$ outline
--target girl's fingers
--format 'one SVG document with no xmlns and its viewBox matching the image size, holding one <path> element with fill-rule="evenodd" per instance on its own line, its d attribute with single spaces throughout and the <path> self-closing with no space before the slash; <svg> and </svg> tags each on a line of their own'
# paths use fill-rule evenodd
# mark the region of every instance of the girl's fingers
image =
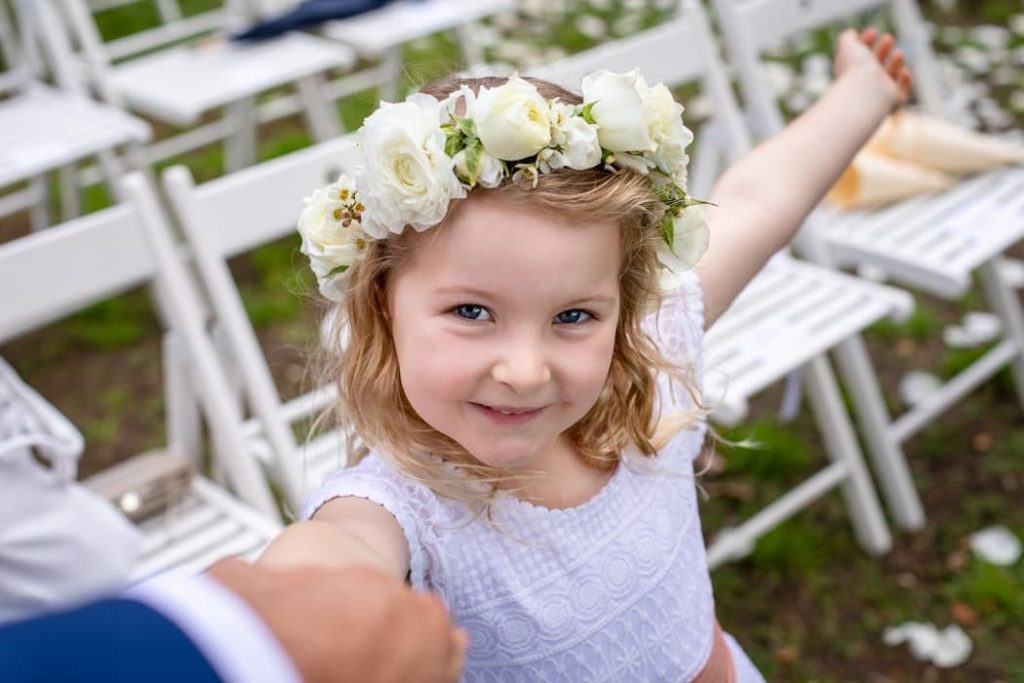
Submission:
<svg viewBox="0 0 1024 683">
<path fill-rule="evenodd" d="M 874 47 L 876 57 L 880 63 L 885 64 L 895 44 L 894 38 L 890 34 L 886 34 L 877 41 Z"/>
<path fill-rule="evenodd" d="M 902 51 L 897 49 L 891 55 L 887 64 L 885 65 L 888 72 L 895 80 L 901 71 L 906 70 L 904 67 L 904 55 Z"/>
<path fill-rule="evenodd" d="M 861 35 L 861 41 L 870 48 L 878 36 L 878 30 L 874 27 L 867 27 Z"/>
</svg>

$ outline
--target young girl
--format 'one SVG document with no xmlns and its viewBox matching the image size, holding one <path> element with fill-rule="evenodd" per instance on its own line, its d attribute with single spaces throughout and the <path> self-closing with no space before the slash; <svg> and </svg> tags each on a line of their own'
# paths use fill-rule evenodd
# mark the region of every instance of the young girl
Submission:
<svg viewBox="0 0 1024 683">
<path fill-rule="evenodd" d="M 600 72 L 583 79 L 583 100 L 550 84 L 513 78 L 442 83 L 371 115 L 360 132 L 366 167 L 313 195 L 300 221 L 304 248 L 327 296 L 340 303 L 335 370 L 342 423 L 367 446 L 352 467 L 334 474 L 306 504 L 303 517 L 272 544 L 261 560 L 269 564 L 374 565 L 440 596 L 469 637 L 463 679 L 475 681 L 758 681 L 762 678 L 736 643 L 717 626 L 698 516 L 692 461 L 703 445 L 705 409 L 698 389 L 701 336 L 774 252 L 783 246 L 885 115 L 907 96 L 909 77 L 890 35 L 843 33 L 836 54 L 836 82 L 808 113 L 732 167 L 717 183 L 708 210 L 685 193 L 686 147 L 692 139 L 669 92 L 634 75 Z M 686 268 L 700 258 L 699 274 Z"/>
</svg>

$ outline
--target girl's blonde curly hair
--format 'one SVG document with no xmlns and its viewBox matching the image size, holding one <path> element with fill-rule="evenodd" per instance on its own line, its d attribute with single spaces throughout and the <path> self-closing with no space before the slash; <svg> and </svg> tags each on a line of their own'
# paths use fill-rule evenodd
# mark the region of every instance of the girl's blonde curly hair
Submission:
<svg viewBox="0 0 1024 683">
<path fill-rule="evenodd" d="M 493 189 L 474 188 L 472 195 L 538 207 L 558 218 L 584 225 L 593 220 L 595 214 L 620 226 L 620 312 L 609 373 L 596 403 L 566 434 L 588 465 L 607 470 L 616 466 L 624 449 L 632 448 L 646 456 L 654 455 L 670 434 L 688 426 L 703 412 L 694 376 L 669 362 L 642 328 L 643 318 L 660 305 L 659 268 L 656 253 L 662 239 L 658 232 L 665 205 L 652 192 L 648 178 L 635 173 L 564 169 L 540 176 L 536 188 L 523 188 L 510 182 Z M 387 311 L 389 280 L 421 238 L 421 233 L 408 230 L 370 243 L 367 255 L 346 273 L 344 299 L 336 311 L 329 344 L 320 364 L 339 390 L 333 417 L 349 437 L 349 465 L 356 464 L 372 449 L 442 496 L 487 506 L 509 473 L 479 463 L 457 442 L 434 429 L 415 412 L 404 394 Z M 695 408 L 691 416 L 675 416 L 670 427 L 655 414 L 656 376 L 660 371 L 670 374 L 693 396 Z M 422 92 L 441 100 L 465 85 L 472 89 L 498 87 L 505 81 L 497 78 L 465 79 L 449 78 L 424 87 Z M 551 83 L 530 79 L 546 98 L 579 105 L 581 98 Z"/>
</svg>

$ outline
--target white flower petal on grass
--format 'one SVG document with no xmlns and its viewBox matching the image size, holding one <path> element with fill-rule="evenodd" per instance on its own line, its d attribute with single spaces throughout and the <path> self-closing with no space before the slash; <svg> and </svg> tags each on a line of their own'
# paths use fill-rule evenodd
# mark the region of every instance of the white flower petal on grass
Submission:
<svg viewBox="0 0 1024 683">
<path fill-rule="evenodd" d="M 599 40 L 607 35 L 608 31 L 608 27 L 606 21 L 598 16 L 590 14 L 582 14 L 575 19 L 575 27 L 578 32 L 584 36 L 593 40 Z"/>
<path fill-rule="evenodd" d="M 1024 14 L 1016 14 L 1010 18 L 1008 25 L 1011 31 L 1018 36 L 1024 36 Z"/>
<path fill-rule="evenodd" d="M 998 337 L 1002 330 L 1002 324 L 1000 318 L 994 314 L 985 312 L 970 312 L 965 315 L 960 324 L 947 326 L 943 331 L 943 340 L 946 345 L 952 348 L 973 348 L 992 341 Z"/>
<path fill-rule="evenodd" d="M 912 371 L 903 376 L 899 384 L 899 394 L 904 404 L 911 407 L 918 405 L 936 393 L 942 387 L 942 381 L 933 374 L 921 371 Z"/>
<path fill-rule="evenodd" d="M 931 663 L 940 668 L 950 668 L 958 666 L 967 661 L 973 649 L 973 644 L 970 638 L 959 625 L 954 624 L 940 630 L 932 623 L 907 622 L 898 626 L 886 628 L 883 634 L 883 642 L 890 647 L 906 643 L 911 654 L 917 660 Z"/>
<path fill-rule="evenodd" d="M 991 564 L 1002 566 L 1012 566 L 1018 562 L 1024 550 L 1021 540 L 1011 531 L 1003 526 L 997 525 L 980 530 L 970 535 L 969 541 L 972 551 L 983 560 Z"/>
</svg>

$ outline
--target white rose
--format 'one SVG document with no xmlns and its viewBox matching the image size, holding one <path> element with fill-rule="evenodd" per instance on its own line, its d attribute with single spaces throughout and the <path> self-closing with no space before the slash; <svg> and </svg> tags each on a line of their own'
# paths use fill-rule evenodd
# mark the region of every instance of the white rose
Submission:
<svg viewBox="0 0 1024 683">
<path fill-rule="evenodd" d="M 441 222 L 447 214 L 451 199 L 464 198 L 467 193 L 455 173 L 452 159 L 445 152 L 445 134 L 440 130 L 442 109 L 438 101 L 427 95 L 413 94 L 404 102 L 396 104 L 385 103 L 365 121 L 358 134 L 359 144 L 364 151 L 367 164 L 358 172 L 357 181 L 366 210 L 363 220 L 363 229 L 374 238 L 383 238 L 390 232 L 400 233 L 407 224 L 420 232 Z"/>
<path fill-rule="evenodd" d="M 626 74 L 616 74 L 606 70 L 601 70 L 585 77 L 582 83 L 584 104 L 593 104 L 591 115 L 598 127 L 598 135 L 601 147 L 612 152 L 638 152 L 653 151 L 654 147 L 649 135 L 644 106 L 636 87 L 639 72 L 635 70 Z"/>
<path fill-rule="evenodd" d="M 534 156 L 550 143 L 551 137 L 548 106 L 547 102 L 534 85 L 513 74 L 504 85 L 491 89 L 482 88 L 475 99 L 473 116 L 478 136 L 486 151 L 498 159 L 512 161 Z"/>
<path fill-rule="evenodd" d="M 348 176 L 342 175 L 335 183 L 320 189 L 305 200 L 305 206 L 298 220 L 298 230 L 302 238 L 301 250 L 310 260 L 310 265 L 317 277 L 321 292 L 330 299 L 339 300 L 342 296 L 339 276 L 360 259 L 369 243 L 369 238 L 363 230 L 354 212 L 354 184 Z"/>
<path fill-rule="evenodd" d="M 602 158 L 602 151 L 598 136 L 597 127 L 589 123 L 580 116 L 574 115 L 575 107 L 554 100 L 551 104 L 551 133 L 552 143 L 558 147 L 561 153 L 562 165 L 578 170 L 588 169 L 598 166 Z"/>
<path fill-rule="evenodd" d="M 674 272 L 682 272 L 695 266 L 708 247 L 710 235 L 703 206 L 698 204 L 683 209 L 672 221 L 672 245 L 663 242 L 657 256 L 662 265 Z"/>
<path fill-rule="evenodd" d="M 651 156 L 661 171 L 671 176 L 685 178 L 688 157 L 685 150 L 693 140 L 693 133 L 683 124 L 682 115 L 685 107 L 675 101 L 669 89 L 662 84 L 649 88 L 643 78 L 638 78 L 636 85 L 645 107 L 645 117 L 650 137 L 656 148 Z"/>
</svg>

